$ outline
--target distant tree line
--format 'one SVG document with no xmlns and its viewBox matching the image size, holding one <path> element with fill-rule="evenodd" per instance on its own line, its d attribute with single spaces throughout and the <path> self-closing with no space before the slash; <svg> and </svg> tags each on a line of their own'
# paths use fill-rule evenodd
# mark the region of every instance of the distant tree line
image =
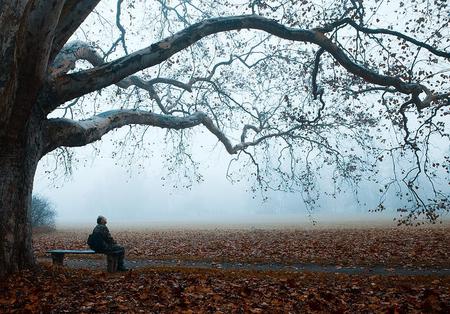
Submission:
<svg viewBox="0 0 450 314">
<path fill-rule="evenodd" d="M 33 195 L 32 200 L 32 204 L 30 214 L 30 218 L 32 227 L 48 227 L 55 228 L 55 222 L 56 212 L 52 203 L 46 198 L 42 196 L 38 195 Z"/>
</svg>

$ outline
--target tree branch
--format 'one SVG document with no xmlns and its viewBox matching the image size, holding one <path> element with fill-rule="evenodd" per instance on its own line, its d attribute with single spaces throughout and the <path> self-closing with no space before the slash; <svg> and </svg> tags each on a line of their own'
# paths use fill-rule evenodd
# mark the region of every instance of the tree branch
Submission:
<svg viewBox="0 0 450 314">
<path fill-rule="evenodd" d="M 34 103 L 30 103 L 30 99 L 34 99 L 38 94 L 40 89 L 45 82 L 51 44 L 54 38 L 55 30 L 62 7 L 64 2 L 62 0 L 56 1 L 43 0 L 41 1 L 29 1 L 24 9 L 20 22 L 20 26 L 15 33 L 8 34 L 6 38 L 10 38 L 11 42 L 15 45 L 8 47 L 1 47 L 0 50 L 7 49 L 11 51 L 11 55 L 4 62 L 11 62 L 13 59 L 14 65 L 9 69 L 12 73 L 6 75 L 11 77 L 10 83 L 0 82 L 0 86 L 4 85 L 9 86 L 11 94 L 4 99 L 13 99 L 14 103 L 12 107 L 7 109 L 5 120 L 13 123 L 7 128 L 16 132 L 21 132 L 26 123 L 33 108 Z M 0 43 L 4 43 L 3 34 L 0 34 Z M 1 12 L 0 15 L 8 15 L 10 12 Z M 17 21 L 10 20 L 10 24 Z M 15 40 L 11 40 L 12 36 Z"/>
<path fill-rule="evenodd" d="M 144 125 L 173 129 L 181 129 L 193 127 L 202 123 L 206 116 L 203 112 L 198 112 L 186 117 L 180 117 L 156 114 L 151 112 L 136 110 L 124 110 L 113 110 L 102 113 L 86 120 L 76 121 L 64 118 L 48 119 L 46 127 L 47 140 L 46 151 L 49 152 L 61 146 L 74 147 L 83 146 L 101 139 L 102 136 L 110 131 L 124 126 L 133 124 Z"/>
<path fill-rule="evenodd" d="M 356 23 L 355 21 L 350 18 L 344 18 L 344 19 L 331 23 L 323 27 L 316 28 L 316 30 L 325 33 L 329 32 L 333 30 L 337 27 L 347 24 L 351 26 L 357 30 L 362 32 L 366 34 L 381 34 L 392 35 L 411 43 L 415 45 L 426 49 L 435 55 L 449 59 L 450 57 L 450 52 L 446 52 L 435 48 L 428 44 L 417 40 L 411 37 L 396 31 L 381 28 L 373 29 L 368 28 Z"/>
<path fill-rule="evenodd" d="M 21 65 L 29 71 L 36 71 L 36 75 L 41 76 L 45 75 L 50 53 L 50 47 L 54 39 L 57 25 L 64 2 L 63 0 L 55 1 L 44 0 L 46 1 L 36 1 L 27 5 L 26 22 L 25 28 L 18 35 L 19 39 L 16 52 L 20 58 Z"/>
<path fill-rule="evenodd" d="M 120 21 L 121 13 L 121 7 L 123 0 L 118 0 L 117 3 L 116 23 L 116 25 L 122 34 L 119 36 L 119 40 L 122 42 L 122 46 L 126 55 L 128 55 L 128 50 L 126 44 L 125 37 L 126 31 L 124 27 L 122 25 Z"/>
<path fill-rule="evenodd" d="M 68 40 L 84 21 L 97 5 L 101 0 L 66 0 L 62 9 L 58 24 L 56 30 L 51 53 L 50 58 L 50 62 L 54 61 L 53 60 Z"/>
<path fill-rule="evenodd" d="M 77 41 L 72 41 L 65 45 L 58 54 L 51 65 L 50 65 L 48 70 L 49 74 L 55 77 L 59 75 L 67 74 L 71 70 L 75 69 L 76 61 L 81 60 L 87 61 L 94 66 L 98 66 L 104 64 L 103 58 L 97 52 L 92 46 L 85 42 L 76 40 Z"/>
<path fill-rule="evenodd" d="M 270 138 L 281 136 L 292 136 L 292 132 L 300 128 L 299 125 L 284 131 L 278 131 L 264 135 L 253 141 L 243 142 L 233 145 L 224 133 L 214 124 L 213 120 L 204 113 L 199 111 L 184 117 L 180 117 L 169 115 L 163 115 L 141 110 L 132 110 L 122 109 L 109 111 L 96 115 L 89 119 L 78 121 L 62 118 L 55 118 L 46 120 L 45 131 L 46 142 L 44 152 L 45 154 L 61 146 L 70 147 L 78 147 L 83 146 L 101 139 L 103 135 L 112 130 L 128 125 L 144 125 L 177 130 L 189 128 L 202 124 L 223 144 L 229 154 L 234 154 L 251 146 L 255 146 L 264 141 Z"/>
<path fill-rule="evenodd" d="M 87 61 L 94 66 L 99 66 L 105 63 L 103 59 L 91 45 L 82 41 L 73 41 L 68 44 L 62 49 L 49 69 L 49 73 L 54 76 L 65 74 L 71 70 L 75 69 L 76 61 L 81 60 Z M 163 106 L 153 86 L 153 85 L 162 83 L 163 84 L 169 84 L 190 92 L 192 91 L 192 86 L 196 81 L 189 82 L 188 84 L 173 79 L 163 78 L 156 78 L 146 81 L 135 75 L 132 75 L 116 83 L 117 86 L 126 89 L 133 85 L 145 90 L 149 92 L 151 98 L 155 99 L 163 113 L 169 114 L 168 109 Z"/>
<path fill-rule="evenodd" d="M 320 60 L 321 55 L 323 54 L 324 50 L 325 49 L 321 48 L 316 52 L 313 70 L 312 75 L 312 93 L 315 100 L 317 99 L 317 96 L 320 92 L 319 88 L 317 84 L 317 78 L 319 70 Z"/>
<path fill-rule="evenodd" d="M 155 84 L 166 84 L 174 86 L 192 93 L 193 85 L 199 82 L 206 82 L 212 84 L 217 91 L 220 92 L 218 86 L 211 80 L 218 68 L 225 65 L 229 65 L 236 60 L 242 62 L 245 66 L 250 68 L 262 59 L 249 66 L 240 56 L 235 56 L 234 60 L 232 54 L 229 59 L 228 61 L 217 62 L 206 77 L 193 77 L 186 83 L 173 79 L 158 77 L 146 81 L 136 75 L 129 76 L 115 84 L 118 86 L 125 89 L 131 86 L 136 86 L 149 92 L 150 97 L 155 100 L 161 110 L 165 114 L 171 114 L 173 109 L 176 104 L 169 106 L 164 106 L 154 87 Z M 74 69 L 78 60 L 83 60 L 87 61 L 94 66 L 99 66 L 105 63 L 102 57 L 93 46 L 85 42 L 76 40 L 69 43 L 62 49 L 49 69 L 49 73 L 54 77 L 65 74 Z"/>
<path fill-rule="evenodd" d="M 393 86 L 400 92 L 406 94 L 418 94 L 422 93 L 422 85 L 404 82 L 400 78 L 379 74 L 355 62 L 348 57 L 345 52 L 319 31 L 289 28 L 274 21 L 261 17 L 247 15 L 243 16 L 223 17 L 208 19 L 193 25 L 157 43 L 116 60 L 91 69 L 61 76 L 56 80 L 50 95 L 54 102 L 54 106 L 118 82 L 128 76 L 143 69 L 156 65 L 203 38 L 212 34 L 245 28 L 262 30 L 278 37 L 290 40 L 312 43 L 316 44 L 332 55 L 347 71 L 371 83 L 382 86 Z"/>
</svg>

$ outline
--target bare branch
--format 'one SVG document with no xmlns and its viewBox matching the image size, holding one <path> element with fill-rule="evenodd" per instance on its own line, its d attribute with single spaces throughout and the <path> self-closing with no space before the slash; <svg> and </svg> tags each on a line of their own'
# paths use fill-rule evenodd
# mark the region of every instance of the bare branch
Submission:
<svg viewBox="0 0 450 314">
<path fill-rule="evenodd" d="M 67 73 L 71 70 L 75 69 L 76 61 L 81 60 L 87 61 L 94 66 L 99 66 L 105 63 L 103 59 L 93 46 L 87 43 L 80 41 L 73 41 L 64 47 L 58 55 L 49 70 L 52 75 L 56 76 Z M 135 75 L 126 78 L 116 83 L 117 86 L 125 89 L 131 86 L 136 86 L 149 92 L 152 99 L 155 99 L 162 112 L 168 114 L 170 109 L 166 109 L 163 105 L 153 86 L 156 84 L 169 84 L 180 88 L 190 92 L 192 91 L 192 86 L 197 80 L 193 80 L 186 84 L 174 79 L 162 78 L 156 78 L 146 81 Z"/>
<path fill-rule="evenodd" d="M 89 62 L 94 66 L 98 66 L 104 64 L 103 58 L 97 52 L 91 45 L 85 42 L 81 41 L 72 41 L 63 47 L 63 48 L 56 57 L 52 64 L 49 67 L 49 72 L 52 76 L 56 76 L 60 75 L 65 74 L 71 70 L 75 69 L 76 61 L 80 60 L 84 60 Z"/>
<path fill-rule="evenodd" d="M 115 84 L 122 88 L 126 89 L 131 86 L 135 86 L 148 91 L 151 98 L 155 100 L 158 106 L 164 114 L 169 114 L 173 113 L 172 109 L 176 106 L 176 103 L 170 106 L 165 106 L 154 88 L 154 84 L 165 84 L 174 86 L 192 93 L 193 85 L 199 82 L 206 82 L 213 85 L 214 89 L 219 93 L 229 96 L 224 94 L 212 79 L 219 67 L 232 64 L 235 60 L 239 60 L 248 67 L 249 67 L 241 57 L 230 55 L 229 60 L 216 63 L 206 77 L 193 77 L 186 83 L 173 79 L 159 77 L 145 81 L 136 75 L 130 76 Z M 103 59 L 93 46 L 83 41 L 72 41 L 65 46 L 58 55 L 52 65 L 49 69 L 49 73 L 54 76 L 65 74 L 71 70 L 75 69 L 76 61 L 81 60 L 87 61 L 94 66 L 98 66 L 105 63 Z"/>
<path fill-rule="evenodd" d="M 50 57 L 50 61 L 52 61 L 73 34 L 97 5 L 101 0 L 66 0 L 64 4 L 56 30 L 51 53 Z M 49 12 L 53 12 L 50 9 Z"/>
<path fill-rule="evenodd" d="M 243 130 L 240 137 L 241 141 L 241 142 L 245 142 L 248 130 L 252 130 L 256 133 L 259 133 L 261 130 L 261 128 L 256 127 L 252 125 L 246 124 L 245 126 L 244 124 Z"/>
<path fill-rule="evenodd" d="M 117 46 L 121 41 L 123 49 L 126 55 L 128 55 L 128 49 L 126 45 L 125 37 L 126 31 L 122 24 L 120 20 L 121 16 L 121 6 L 123 2 L 123 0 L 117 0 L 116 17 L 116 25 L 120 32 L 121 33 L 117 40 L 112 44 L 110 48 L 104 55 L 105 60 L 116 48 Z"/>
<path fill-rule="evenodd" d="M 400 78 L 379 74 L 351 60 L 341 49 L 322 33 L 316 30 L 307 30 L 290 28 L 263 17 L 246 15 L 244 16 L 223 17 L 208 19 L 191 26 L 163 40 L 148 47 L 135 52 L 129 55 L 95 68 L 71 74 L 64 75 L 57 79 L 54 86 L 54 101 L 58 104 L 113 84 L 138 71 L 155 65 L 167 59 L 174 54 L 207 36 L 216 33 L 245 28 L 262 30 L 279 37 L 290 40 L 313 43 L 318 45 L 328 52 L 348 71 L 371 83 L 382 86 L 393 86 L 400 92 L 406 94 L 418 94 L 422 93 L 422 85 L 404 82 Z"/>
<path fill-rule="evenodd" d="M 333 30 L 337 27 L 348 24 L 357 30 L 362 32 L 366 34 L 381 34 L 392 35 L 402 39 L 415 45 L 426 49 L 430 52 L 438 56 L 450 59 L 450 52 L 443 51 L 439 50 L 424 42 L 422 42 L 411 37 L 396 31 L 381 28 L 373 29 L 365 27 L 361 24 L 357 24 L 355 21 L 350 18 L 344 18 L 344 19 L 331 23 L 323 27 L 316 28 L 316 30 L 325 33 L 329 32 Z"/>
<path fill-rule="evenodd" d="M 34 103 L 30 103 L 30 99 L 35 99 L 39 93 L 39 91 L 45 80 L 51 45 L 60 13 L 63 6 L 63 1 L 28 1 L 20 20 L 9 19 L 10 24 L 20 23 L 20 27 L 14 30 L 7 27 L 6 31 L 12 32 L 8 34 L 0 33 L 0 51 L 9 53 L 0 61 L 6 63 L 6 69 L 1 66 L 0 70 L 11 71 L 0 76 L 0 96 L 5 100 L 14 99 L 14 106 L 9 105 L 4 107 L 0 100 L 0 121 L 5 121 L 5 125 L 11 123 L 15 124 L 10 126 L 11 134 L 15 132 L 21 133 L 26 125 L 33 108 Z M 1 12 L 0 15 L 15 15 L 8 10 L 16 10 L 20 7 L 10 6 L 5 12 Z M 6 97 L 3 92 L 10 93 Z"/>
<path fill-rule="evenodd" d="M 51 151 L 60 146 L 74 147 L 83 146 L 101 139 L 102 136 L 112 130 L 128 125 L 135 124 L 153 126 L 172 129 L 180 129 L 189 128 L 201 124 L 206 117 L 204 113 L 198 112 L 186 117 L 180 117 L 156 114 L 151 112 L 135 110 L 112 110 L 100 114 L 86 120 L 77 121 L 61 118 L 49 119 L 46 127 L 47 133 L 47 152 Z"/>
<path fill-rule="evenodd" d="M 188 116 L 183 117 L 179 117 L 171 115 L 162 115 L 146 111 L 121 109 L 108 111 L 95 116 L 89 119 L 78 121 L 62 118 L 49 119 L 46 123 L 46 145 L 45 154 L 61 146 L 72 147 L 83 146 L 101 139 L 102 136 L 110 131 L 127 125 L 138 124 L 178 130 L 193 127 L 202 124 L 224 145 L 228 153 L 234 154 L 248 147 L 255 146 L 269 138 L 287 136 L 298 138 L 304 138 L 299 135 L 292 136 L 292 132 L 302 127 L 296 126 L 284 131 L 278 131 L 264 135 L 253 141 L 241 142 L 233 146 L 227 137 L 214 123 L 212 119 L 202 112 L 196 112 Z M 307 140 L 311 142 L 316 142 L 309 139 Z"/>
<path fill-rule="evenodd" d="M 41 1 L 37 2 L 27 1 L 0 1 L 0 8 L 0 94 L 0 121 L 3 129 L 0 133 L 1 138 L 3 134 L 4 126 L 14 122 L 14 126 L 8 127 L 12 132 L 22 132 L 21 128 L 25 125 L 34 104 L 30 104 L 29 100 L 36 96 L 44 80 L 49 56 L 49 47 L 53 41 L 55 29 L 63 5 L 62 1 Z M 15 103 L 13 107 L 11 100 Z"/>
<path fill-rule="evenodd" d="M 314 67 L 313 66 L 312 79 L 312 92 L 314 99 L 317 99 L 317 96 L 320 92 L 317 83 L 317 76 L 319 71 L 320 59 L 321 55 L 323 54 L 324 50 L 323 48 L 320 48 L 317 52 L 315 56 Z"/>
<path fill-rule="evenodd" d="M 124 27 L 122 25 L 120 21 L 121 13 L 121 7 L 123 0 L 118 0 L 117 3 L 116 23 L 116 24 L 119 29 L 121 33 L 119 40 L 121 41 L 125 54 L 128 55 L 128 50 L 126 45 L 125 38 L 126 31 Z"/>
<path fill-rule="evenodd" d="M 45 75 L 50 53 L 50 48 L 55 36 L 58 21 L 63 7 L 64 1 L 39 1 L 33 4 L 29 3 L 27 7 L 28 13 L 27 17 L 26 28 L 21 31 L 24 33 L 20 36 L 25 36 L 19 43 L 17 53 L 23 58 L 18 62 L 27 62 L 24 66 L 30 73 L 34 71 L 41 76 Z M 39 69 L 36 69 L 36 64 L 38 65 Z"/>
</svg>

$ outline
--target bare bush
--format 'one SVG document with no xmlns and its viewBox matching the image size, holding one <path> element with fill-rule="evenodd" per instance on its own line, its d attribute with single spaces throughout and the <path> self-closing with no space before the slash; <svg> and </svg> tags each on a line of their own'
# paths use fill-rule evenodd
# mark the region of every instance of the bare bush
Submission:
<svg viewBox="0 0 450 314">
<path fill-rule="evenodd" d="M 57 214 L 52 203 L 46 198 L 42 196 L 38 195 L 34 195 L 32 198 L 32 202 L 30 214 L 31 224 L 33 228 L 39 227 L 48 227 L 55 228 L 55 218 Z"/>
</svg>

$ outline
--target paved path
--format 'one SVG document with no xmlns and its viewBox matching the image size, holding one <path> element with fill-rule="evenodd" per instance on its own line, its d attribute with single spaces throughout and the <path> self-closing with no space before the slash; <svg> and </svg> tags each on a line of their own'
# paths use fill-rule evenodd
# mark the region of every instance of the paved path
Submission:
<svg viewBox="0 0 450 314">
<path fill-rule="evenodd" d="M 300 272 L 307 271 L 314 272 L 353 274 L 374 275 L 395 275 L 408 276 L 423 275 L 450 276 L 450 268 L 413 268 L 399 267 L 389 268 L 381 266 L 365 267 L 358 266 L 350 267 L 331 265 L 307 264 L 255 263 L 223 262 L 201 261 L 171 260 L 162 260 L 150 259 L 148 260 L 130 260 L 126 261 L 126 267 L 130 269 L 137 269 L 145 267 L 181 267 L 211 269 L 242 270 L 269 271 Z M 106 259 L 85 259 L 73 258 L 69 256 L 65 258 L 64 264 L 70 267 L 77 268 L 106 269 Z M 41 261 L 52 261 L 48 258 L 42 258 Z"/>
</svg>

